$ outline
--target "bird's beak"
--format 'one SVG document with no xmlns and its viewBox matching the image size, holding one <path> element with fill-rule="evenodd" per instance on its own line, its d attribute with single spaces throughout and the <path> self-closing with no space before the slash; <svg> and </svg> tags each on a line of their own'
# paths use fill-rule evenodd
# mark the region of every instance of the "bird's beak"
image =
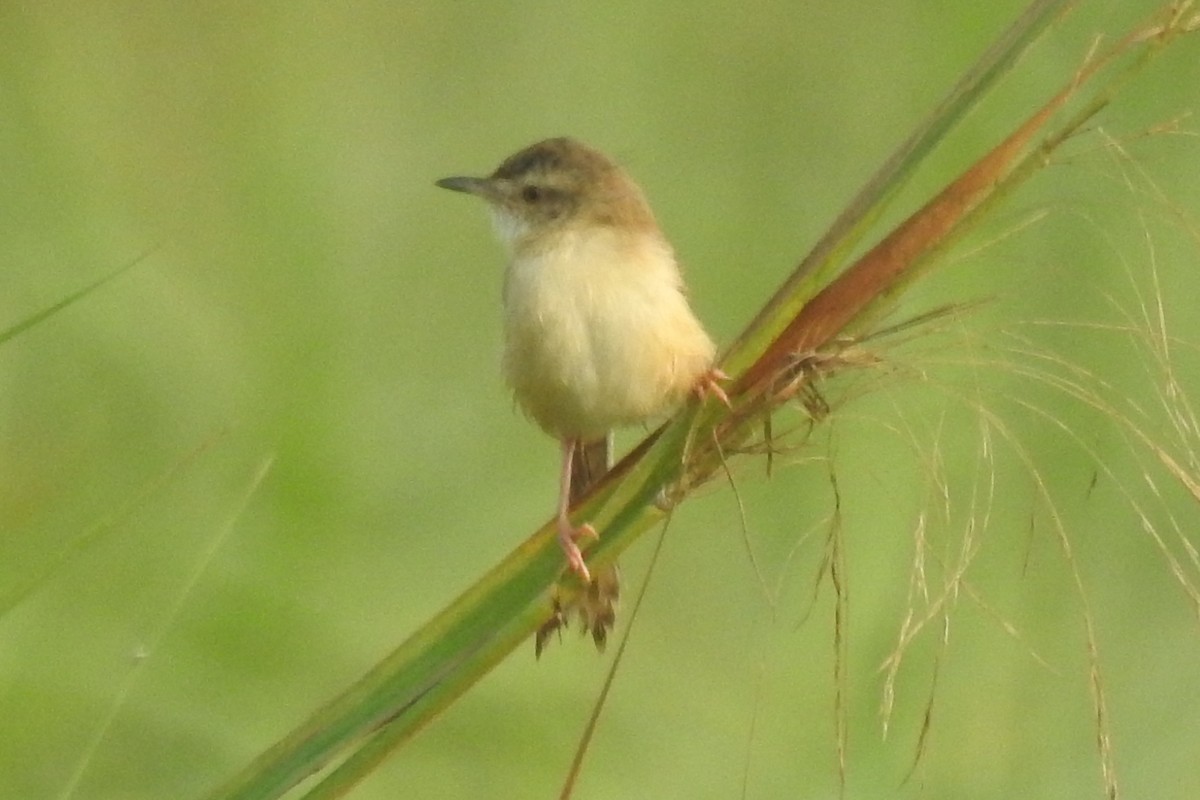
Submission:
<svg viewBox="0 0 1200 800">
<path fill-rule="evenodd" d="M 495 184 L 487 178 L 465 177 L 447 177 L 434 182 L 436 186 L 446 189 L 475 195 L 488 200 L 497 199 L 497 190 Z"/>
</svg>

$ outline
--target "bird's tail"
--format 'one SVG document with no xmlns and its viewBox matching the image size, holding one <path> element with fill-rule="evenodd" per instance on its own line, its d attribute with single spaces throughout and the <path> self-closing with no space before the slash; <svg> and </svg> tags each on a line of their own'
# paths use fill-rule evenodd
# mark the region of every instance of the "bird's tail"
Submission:
<svg viewBox="0 0 1200 800">
<path fill-rule="evenodd" d="M 589 441 L 582 441 L 577 445 L 572 462 L 570 490 L 570 503 L 573 507 L 586 494 L 589 489 L 605 475 L 612 465 L 612 434 L 610 433 L 603 437 Z"/>
</svg>

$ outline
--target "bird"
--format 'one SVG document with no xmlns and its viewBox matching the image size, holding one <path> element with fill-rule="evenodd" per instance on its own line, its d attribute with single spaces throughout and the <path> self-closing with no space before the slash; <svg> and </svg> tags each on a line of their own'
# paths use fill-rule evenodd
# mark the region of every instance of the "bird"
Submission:
<svg viewBox="0 0 1200 800">
<path fill-rule="evenodd" d="M 519 407 L 545 432 L 558 440 L 562 453 L 555 529 L 567 566 L 585 585 L 592 579 L 579 543 L 597 537 L 592 524 L 571 522 L 570 507 L 582 480 L 594 480 L 607 466 L 607 445 L 613 428 L 644 424 L 670 412 L 692 396 L 730 401 L 720 384 L 728 377 L 715 366 L 716 346 L 692 310 L 675 252 L 660 228 L 643 191 L 620 165 L 597 149 L 567 136 L 539 141 L 510 155 L 487 177 L 450 177 L 435 181 L 438 187 L 477 196 L 487 204 L 496 233 L 509 254 L 503 282 L 503 373 Z"/>
</svg>

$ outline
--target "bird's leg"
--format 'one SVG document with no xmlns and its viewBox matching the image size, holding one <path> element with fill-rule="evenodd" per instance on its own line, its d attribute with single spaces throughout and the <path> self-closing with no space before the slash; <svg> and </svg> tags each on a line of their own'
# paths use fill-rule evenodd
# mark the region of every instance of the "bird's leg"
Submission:
<svg viewBox="0 0 1200 800">
<path fill-rule="evenodd" d="M 595 538 L 597 534 L 593 527 L 586 523 L 578 527 L 573 526 L 569 518 L 569 512 L 571 488 L 572 460 L 579 440 L 573 439 L 565 439 L 561 441 L 562 453 L 562 469 L 560 477 L 560 491 L 558 504 L 557 521 L 558 538 L 565 555 L 569 568 L 577 574 L 584 583 L 590 583 L 590 574 L 576 540 L 583 538 Z"/>
<path fill-rule="evenodd" d="M 728 395 L 719 382 L 729 380 L 729 376 L 720 369 L 714 367 L 701 375 L 694 386 L 693 391 L 702 402 L 710 394 L 714 396 L 728 408 L 732 408 Z"/>
</svg>

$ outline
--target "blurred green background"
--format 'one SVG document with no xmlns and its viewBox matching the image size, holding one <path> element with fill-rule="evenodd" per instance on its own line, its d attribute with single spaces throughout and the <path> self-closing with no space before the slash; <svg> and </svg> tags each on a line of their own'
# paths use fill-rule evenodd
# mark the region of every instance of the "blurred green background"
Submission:
<svg viewBox="0 0 1200 800">
<path fill-rule="evenodd" d="M 732 339 L 855 191 L 1024 4 L 1020 3 L 745 3 L 8 3 L 0 6 L 0 153 L 3 170 L 1 329 L 151 251 L 88 298 L 0 347 L 0 795 L 16 798 L 198 798 L 362 673 L 550 516 L 558 448 L 514 410 L 498 372 L 501 255 L 479 206 L 431 186 L 439 176 L 487 172 L 507 154 L 537 139 L 569 132 L 615 155 L 642 182 L 686 265 L 695 307 L 721 342 Z M 714 486 L 678 512 L 582 777 L 578 797 L 837 797 L 837 708 L 847 721 L 847 797 L 1050 798 L 1103 796 L 1084 609 L 1093 626 L 1117 777 L 1127 797 L 1200 797 L 1200 645 L 1194 599 L 1197 506 L 1125 428 L 1021 373 L 1079 367 L 1073 378 L 1107 396 L 1196 475 L 1195 440 L 1172 425 L 1156 393 L 1161 375 L 1140 339 L 1140 303 L 1154 303 L 1156 268 L 1181 386 L 1196 387 L 1198 250 L 1169 212 L 1200 213 L 1196 138 L 1138 133 L 1194 109 L 1200 97 L 1198 42 L 1183 42 L 1137 81 L 1100 122 L 903 302 L 897 320 L 948 300 L 993 298 L 986 307 L 888 355 L 891 372 L 871 371 L 821 435 L 767 482 L 760 463 L 737 469 L 747 532 L 730 489 Z M 570 634 L 539 661 L 524 647 L 366 782 L 355 797 L 551 797 L 557 790 L 609 660 Z M 1121 32 L 1154 2 L 1083 2 L 929 164 L 897 215 L 952 176 L 1075 71 L 1096 32 Z M 842 680 L 835 679 L 832 590 L 814 587 L 834 506 L 830 465 L 837 476 L 847 607 Z M 885 737 L 886 659 L 908 615 L 930 619 L 899 671 Z M 628 587 L 645 572 L 649 541 L 625 559 Z M 966 559 L 971 568 L 944 605 L 944 585 Z M 1128 162 L 1104 147 L 1106 136 L 1127 137 Z M 1064 559 L 1057 523 L 1074 550 Z M 756 578 L 747 539 L 767 579 Z"/>
</svg>

